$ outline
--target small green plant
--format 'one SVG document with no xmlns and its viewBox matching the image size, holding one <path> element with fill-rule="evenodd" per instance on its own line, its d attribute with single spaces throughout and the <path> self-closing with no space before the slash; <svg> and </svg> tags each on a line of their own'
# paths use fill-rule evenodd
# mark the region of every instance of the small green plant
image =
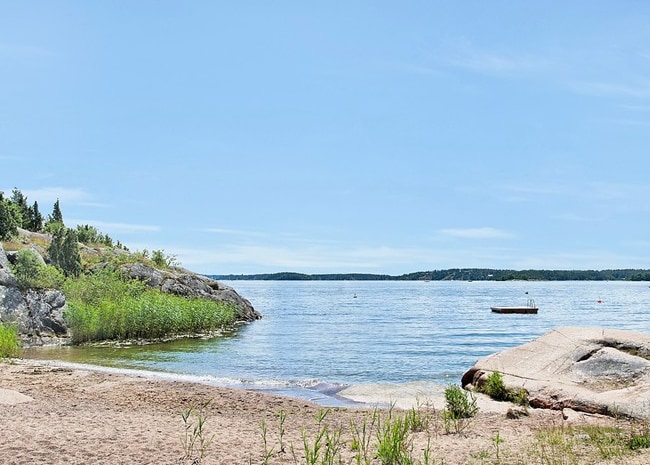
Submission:
<svg viewBox="0 0 650 465">
<path fill-rule="evenodd" d="M 0 359 L 5 358 L 16 358 L 21 356 L 21 344 L 17 324 L 9 324 L 0 322 Z"/>
<path fill-rule="evenodd" d="M 153 250 L 151 257 L 152 262 L 159 268 L 165 269 L 173 267 L 177 265 L 178 263 L 176 256 L 164 254 L 164 250 Z"/>
<path fill-rule="evenodd" d="M 326 417 L 331 411 L 328 409 L 321 409 L 317 415 L 317 429 L 313 440 L 310 442 L 304 430 L 303 431 L 303 445 L 305 456 L 305 463 L 308 465 L 337 465 L 342 463 L 341 450 L 343 445 L 342 438 L 342 432 L 340 428 L 332 430 L 329 427 L 324 421 Z"/>
<path fill-rule="evenodd" d="M 285 450 L 284 437 L 286 430 L 285 432 L 286 411 L 282 410 L 280 410 L 279 415 L 279 452 L 284 454 Z"/>
<path fill-rule="evenodd" d="M 490 373 L 484 383 L 480 386 L 479 391 L 486 394 L 494 400 L 503 401 L 507 400 L 508 396 L 508 391 L 504 383 L 502 373 L 495 371 Z"/>
<path fill-rule="evenodd" d="M 456 385 L 449 385 L 445 390 L 445 400 L 446 406 L 441 415 L 444 423 L 446 433 L 460 433 L 468 426 L 470 421 L 478 412 L 479 408 L 476 404 L 476 397 L 470 392 L 464 390 Z"/>
<path fill-rule="evenodd" d="M 426 405 L 422 406 L 418 400 L 415 406 L 408 410 L 405 415 L 405 421 L 408 429 L 412 432 L 421 432 L 427 430 L 430 422 L 431 416 L 431 412 Z"/>
<path fill-rule="evenodd" d="M 352 439 L 351 448 L 354 453 L 354 460 L 357 465 L 370 465 L 372 460 L 372 456 L 370 444 L 375 424 L 378 417 L 378 413 L 376 409 L 371 416 L 366 415 L 360 425 L 353 421 L 350 422 L 350 427 L 352 434 Z"/>
<path fill-rule="evenodd" d="M 573 435 L 567 433 L 565 428 L 552 427 L 543 429 L 537 434 L 535 442 L 529 451 L 528 455 L 535 458 L 537 463 L 545 465 L 578 465 L 578 460 L 575 439 Z"/>
<path fill-rule="evenodd" d="M 631 450 L 635 450 L 644 449 L 650 448 L 650 432 L 646 429 L 645 431 L 639 432 L 635 431 L 631 432 L 630 437 L 627 443 L 627 447 Z"/>
<path fill-rule="evenodd" d="M 262 461 L 262 465 L 268 465 L 270 459 L 274 453 L 274 447 L 269 447 L 268 443 L 267 434 L 267 428 L 266 423 L 263 419 L 260 423 L 261 433 L 263 444 L 264 453 Z"/>
<path fill-rule="evenodd" d="M 383 465 L 409 465 L 414 463 L 412 456 L 412 442 L 409 436 L 409 426 L 404 418 L 398 416 L 394 416 L 392 406 L 388 412 L 386 419 L 382 421 L 380 416 L 377 427 L 377 447 L 376 456 Z"/>
<path fill-rule="evenodd" d="M 498 430 L 495 435 L 491 438 L 494 446 L 496 460 L 499 461 L 500 459 L 500 446 L 504 441 L 504 439 L 500 436 L 500 432 Z"/>
<path fill-rule="evenodd" d="M 214 435 L 208 435 L 205 429 L 208 416 L 208 407 L 211 401 L 208 401 L 198 405 L 192 404 L 185 410 L 181 413 L 184 429 L 184 434 L 181 439 L 184 454 L 181 463 L 190 463 L 193 465 L 199 465 L 208 454 Z"/>
<path fill-rule="evenodd" d="M 498 371 L 494 371 L 488 375 L 484 383 L 478 387 L 478 391 L 487 395 L 493 399 L 499 401 L 505 401 L 510 402 L 527 407 L 529 402 L 528 397 L 528 393 L 525 389 L 520 387 L 514 388 L 507 388 L 504 382 L 502 374 Z"/>
</svg>

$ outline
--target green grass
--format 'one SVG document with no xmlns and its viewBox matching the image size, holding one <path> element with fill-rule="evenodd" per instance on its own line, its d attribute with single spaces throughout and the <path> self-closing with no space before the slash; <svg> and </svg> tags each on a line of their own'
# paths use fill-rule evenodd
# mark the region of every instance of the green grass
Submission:
<svg viewBox="0 0 650 465">
<path fill-rule="evenodd" d="M 18 332 L 18 328 L 17 325 L 8 324 L 4 323 L 0 323 L 0 358 L 16 358 L 21 356 L 21 344 Z"/>
<path fill-rule="evenodd" d="M 143 283 L 120 278 L 119 274 L 108 271 L 95 275 L 90 275 L 67 281 L 64 289 L 68 302 L 68 309 L 65 314 L 65 318 L 72 330 L 74 343 L 79 343 L 108 340 L 157 339 L 182 335 L 206 334 L 231 325 L 236 321 L 236 309 L 230 304 L 203 299 L 181 297 L 147 289 Z"/>
<path fill-rule="evenodd" d="M 515 388 L 507 388 L 505 385 L 502 374 L 496 371 L 489 374 L 483 384 L 479 386 L 478 391 L 487 395 L 493 399 L 499 401 L 505 401 L 510 402 L 527 407 L 529 403 L 527 391 L 523 388 L 519 387 Z"/>
<path fill-rule="evenodd" d="M 457 385 L 449 385 L 445 390 L 445 408 L 441 414 L 444 424 L 446 433 L 460 433 L 468 427 L 472 419 L 479 412 L 479 408 L 476 403 L 476 398 L 471 392 L 465 391 Z"/>
</svg>

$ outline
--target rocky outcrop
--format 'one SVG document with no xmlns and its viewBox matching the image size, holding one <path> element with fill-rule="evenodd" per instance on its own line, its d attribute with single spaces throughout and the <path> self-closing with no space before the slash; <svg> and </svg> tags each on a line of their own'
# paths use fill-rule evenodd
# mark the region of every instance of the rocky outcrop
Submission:
<svg viewBox="0 0 650 465">
<path fill-rule="evenodd" d="M 131 278 L 141 280 L 151 287 L 166 293 L 189 297 L 196 297 L 219 301 L 225 301 L 231 303 L 238 309 L 238 320 L 245 322 L 253 321 L 261 318 L 261 314 L 255 310 L 249 301 L 241 296 L 232 288 L 220 282 L 210 278 L 183 270 L 160 270 L 141 263 L 136 263 L 121 266 L 121 271 Z"/>
<path fill-rule="evenodd" d="M 65 296 L 58 290 L 33 290 L 21 291 L 10 267 L 10 260 L 0 242 L 0 321 L 18 324 L 23 346 L 30 346 L 68 343 L 71 335 L 63 317 L 66 306 Z M 183 270 L 161 270 L 139 263 L 122 266 L 121 270 L 129 277 L 141 280 L 151 287 L 172 294 L 189 297 L 197 297 L 232 303 L 238 311 L 238 321 L 248 322 L 261 318 L 260 314 L 255 310 L 249 301 L 242 297 L 232 288 L 212 279 Z M 39 255 L 37 250 L 31 249 L 34 253 Z"/>
<path fill-rule="evenodd" d="M 18 324 L 23 346 L 55 344 L 65 344 L 69 339 L 70 334 L 63 318 L 63 314 L 66 308 L 66 301 L 64 295 L 59 290 L 29 290 L 23 293 L 18 287 L 17 281 L 9 266 L 9 261 L 1 243 L 0 246 L 0 322 Z"/>
<path fill-rule="evenodd" d="M 572 409 L 577 411 L 610 415 L 619 415 L 650 420 L 650 334 L 609 329 L 573 327 L 557 329 L 529 343 L 491 355 L 477 361 L 475 365 L 462 376 L 462 386 L 470 389 L 481 385 L 492 371 L 501 373 L 507 388 L 524 388 L 529 394 L 530 406 L 553 409 Z"/>
</svg>

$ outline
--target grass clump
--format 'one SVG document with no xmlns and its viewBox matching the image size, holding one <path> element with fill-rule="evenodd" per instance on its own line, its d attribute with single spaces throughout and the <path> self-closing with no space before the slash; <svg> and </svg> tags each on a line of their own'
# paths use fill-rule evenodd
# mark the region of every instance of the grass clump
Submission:
<svg viewBox="0 0 650 465">
<path fill-rule="evenodd" d="M 595 463 L 603 461 L 621 460 L 638 452 L 638 449 L 650 448 L 650 432 L 647 426 L 639 430 L 632 428 L 625 428 L 616 426 L 584 425 L 573 427 L 557 426 L 544 428 L 539 431 L 534 443 L 528 452 L 529 457 L 534 459 L 534 463 L 565 465 L 570 464 Z"/>
<path fill-rule="evenodd" d="M 0 323 L 0 359 L 5 358 L 16 358 L 21 356 L 21 344 L 17 325 L 14 324 Z"/>
<path fill-rule="evenodd" d="M 456 385 L 450 385 L 445 390 L 445 408 L 442 412 L 442 418 L 446 433 L 460 433 L 468 426 L 471 420 L 478 412 L 479 408 L 476 404 L 476 397 L 470 392 L 464 390 Z"/>
<path fill-rule="evenodd" d="M 211 400 L 198 405 L 192 404 L 186 409 L 181 414 L 184 429 L 184 433 L 181 439 L 184 454 L 179 463 L 197 465 L 208 455 L 214 436 L 207 433 L 205 426 L 208 418 L 208 408 L 211 402 Z"/>
<path fill-rule="evenodd" d="M 233 324 L 236 319 L 236 309 L 230 304 L 203 299 L 182 297 L 163 293 L 157 290 L 147 289 L 144 283 L 123 278 L 117 271 L 105 270 L 96 274 L 84 275 L 76 279 L 68 279 L 63 288 L 68 300 L 68 309 L 65 315 L 66 321 L 72 329 L 74 343 L 79 343 L 106 340 L 157 339 L 180 335 L 200 334 L 212 332 Z"/>
<path fill-rule="evenodd" d="M 639 431 L 631 431 L 629 438 L 627 442 L 627 446 L 629 449 L 634 451 L 642 449 L 646 449 L 650 448 L 650 430 L 648 426 Z"/>
<path fill-rule="evenodd" d="M 502 374 L 496 371 L 489 374 L 483 384 L 479 386 L 478 391 L 487 395 L 493 399 L 499 401 L 505 401 L 528 407 L 528 394 L 526 390 L 522 388 L 507 388 L 505 385 Z"/>
<path fill-rule="evenodd" d="M 343 446 L 341 428 L 332 428 L 324 421 L 330 410 L 320 410 L 317 416 L 317 426 L 316 431 L 311 439 L 303 428 L 302 432 L 304 460 L 306 465 L 334 465 L 342 463 L 341 454 L 341 450 Z M 294 452 L 294 461 L 296 461 L 295 450 Z"/>
<path fill-rule="evenodd" d="M 393 416 L 391 408 L 385 421 L 378 423 L 377 434 L 377 446 L 376 455 L 382 465 L 408 465 L 414 463 L 412 441 L 409 435 L 409 422 L 405 417 L 397 416 Z"/>
</svg>

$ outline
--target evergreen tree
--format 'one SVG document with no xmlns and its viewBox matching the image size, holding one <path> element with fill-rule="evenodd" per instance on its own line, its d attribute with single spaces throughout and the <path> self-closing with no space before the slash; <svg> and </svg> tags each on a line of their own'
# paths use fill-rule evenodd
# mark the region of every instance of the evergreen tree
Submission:
<svg viewBox="0 0 650 465">
<path fill-rule="evenodd" d="M 16 235 L 17 235 L 17 229 L 20 224 L 19 212 L 13 203 L 3 198 L 1 191 L 0 194 L 0 240 L 8 240 Z"/>
<path fill-rule="evenodd" d="M 36 232 L 40 232 L 43 228 L 43 222 L 44 220 L 42 215 L 39 210 L 38 203 L 35 201 L 29 212 L 30 214 L 30 220 L 28 230 Z"/>
<path fill-rule="evenodd" d="M 12 191 L 11 201 L 15 206 L 20 216 L 19 219 L 19 227 L 26 229 L 29 229 L 30 217 L 30 209 L 27 203 L 27 197 L 23 195 L 19 189 L 15 188 Z"/>
<path fill-rule="evenodd" d="M 82 270 L 80 253 L 79 255 L 77 234 L 74 230 L 67 228 L 60 228 L 53 233 L 52 240 L 48 249 L 51 262 L 67 276 L 78 276 Z"/>
<path fill-rule="evenodd" d="M 53 222 L 58 222 L 63 224 L 63 218 L 60 206 L 59 200 L 58 197 L 53 207 L 53 211 L 49 219 Z"/>
<path fill-rule="evenodd" d="M 59 230 L 64 228 L 63 218 L 59 203 L 58 197 L 53 207 L 52 214 L 48 215 L 47 221 L 44 226 L 44 230 L 49 233 L 53 234 Z"/>
</svg>

